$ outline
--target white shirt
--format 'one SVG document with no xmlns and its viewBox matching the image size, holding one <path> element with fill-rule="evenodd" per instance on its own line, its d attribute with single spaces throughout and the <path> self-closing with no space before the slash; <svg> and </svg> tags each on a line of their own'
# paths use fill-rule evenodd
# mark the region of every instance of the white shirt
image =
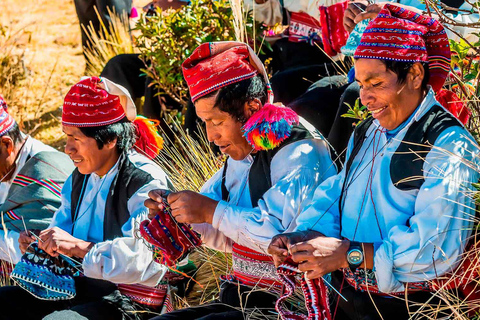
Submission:
<svg viewBox="0 0 480 320">
<path fill-rule="evenodd" d="M 423 166 L 424 182 L 419 190 L 401 190 L 392 184 L 390 173 L 391 158 L 396 151 L 411 124 L 421 118 L 437 102 L 431 89 L 410 121 L 396 136 L 388 140 L 384 132 L 374 133 L 380 126 L 376 119 L 366 133 L 366 138 L 350 169 L 348 182 L 356 177 L 346 192 L 342 216 L 342 232 L 340 236 L 338 203 L 345 175 L 345 170 L 327 180 L 317 188 L 312 203 L 298 218 L 297 231 L 314 230 L 330 237 L 341 237 L 360 242 L 373 243 L 375 248 L 374 267 L 379 289 L 383 292 L 396 292 L 404 290 L 403 282 L 416 282 L 430 280 L 451 270 L 456 264 L 457 259 L 462 252 L 466 239 L 471 232 L 471 217 L 475 216 L 473 200 L 464 193 L 472 188 L 471 183 L 478 181 L 480 171 L 477 165 L 479 148 L 475 141 L 462 125 L 444 130 L 438 137 L 433 148 L 426 157 Z M 373 144 L 378 145 L 377 150 L 383 149 L 376 157 L 372 168 Z M 351 138 L 347 151 L 347 160 L 350 155 L 353 143 Z M 471 161 L 476 170 L 468 167 L 463 161 Z M 371 172 L 373 176 L 370 188 L 368 181 Z M 372 144 L 374 135 L 376 140 Z"/>
<path fill-rule="evenodd" d="M 85 276 L 106 280 L 116 283 L 130 284 L 137 283 L 154 287 L 160 281 L 168 268 L 153 261 L 152 253 L 141 239 L 137 239 L 134 234 L 140 223 L 148 217 L 148 211 L 143 202 L 148 198 L 148 192 L 154 189 L 168 189 L 166 174 L 150 160 L 131 149 L 128 153 L 129 160 L 140 169 L 147 172 L 153 176 L 154 180 L 139 189 L 127 202 L 130 218 L 122 227 L 123 236 L 113 240 L 103 241 L 104 235 L 103 231 L 105 206 L 110 185 L 118 172 L 118 161 L 106 175 L 101 178 L 93 172 L 85 185 L 85 192 L 79 208 L 76 223 L 72 225 L 71 208 L 71 200 L 72 184 L 71 175 L 66 181 L 62 191 L 62 202 L 61 206 L 54 216 L 50 227 L 56 226 L 70 233 L 73 226 L 73 236 L 82 240 L 96 243 L 90 251 L 85 256 L 82 264 Z"/>
<path fill-rule="evenodd" d="M 25 143 L 20 150 L 16 160 L 16 168 L 11 180 L 0 183 L 0 203 L 3 203 L 6 199 L 10 187 L 14 179 L 18 173 L 25 164 L 28 158 L 33 157 L 36 153 L 47 151 L 52 152 L 56 152 L 56 150 L 40 141 L 29 136 L 21 135 L 25 137 Z M 18 245 L 19 232 L 12 230 L 7 230 L 7 232 L 0 228 L 0 249 L 0 259 L 17 264 L 20 260 L 22 254 Z"/>
<path fill-rule="evenodd" d="M 332 162 L 329 150 L 323 138 L 297 141 L 284 147 L 273 157 L 270 166 L 272 186 L 262 197 L 258 202 L 258 206 L 252 207 L 249 188 L 249 172 L 254 159 L 251 155 L 242 160 L 237 161 L 229 158 L 226 175 L 225 184 L 230 196 L 229 202 L 223 201 L 221 190 L 223 167 L 202 187 L 201 193 L 219 202 L 215 211 L 212 224 L 196 224 L 192 227 L 202 235 L 202 241 L 209 247 L 222 251 L 230 252 L 233 242 L 260 252 L 266 253 L 269 244 L 273 236 L 293 229 L 296 225 L 295 220 L 297 216 L 311 200 L 315 188 L 323 181 L 336 173 L 336 168 Z M 301 122 L 310 131 L 314 130 L 310 124 Z"/>
</svg>

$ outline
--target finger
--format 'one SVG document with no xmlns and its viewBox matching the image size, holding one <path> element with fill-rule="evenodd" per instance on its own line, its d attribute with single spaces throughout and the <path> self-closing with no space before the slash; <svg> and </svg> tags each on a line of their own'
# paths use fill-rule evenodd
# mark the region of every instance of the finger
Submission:
<svg viewBox="0 0 480 320">
<path fill-rule="evenodd" d="M 158 202 L 163 202 L 163 200 L 168 194 L 168 190 L 160 189 L 154 189 L 156 190 L 151 190 L 148 194 L 149 197 L 154 200 Z"/>
<path fill-rule="evenodd" d="M 153 220 L 155 217 L 159 212 L 160 211 L 156 210 L 149 209 L 148 215 L 148 219 Z"/>
<path fill-rule="evenodd" d="M 368 19 L 374 19 L 379 14 L 376 12 L 363 12 L 365 13 L 360 13 L 360 14 L 356 16 L 354 20 L 355 24 L 357 24 L 363 20 Z"/>
<path fill-rule="evenodd" d="M 319 270 L 315 270 L 313 271 L 307 271 L 305 274 L 305 278 L 309 280 L 311 280 L 319 278 L 323 276 L 324 275 L 323 271 Z"/>
<path fill-rule="evenodd" d="M 362 4 L 354 2 L 351 2 L 348 7 L 348 8 L 354 15 L 355 16 L 364 11 L 362 7 Z"/>
<path fill-rule="evenodd" d="M 144 204 L 148 209 L 160 211 L 164 209 L 164 205 L 163 202 L 158 202 L 152 199 L 148 199 L 144 201 Z"/>
<path fill-rule="evenodd" d="M 274 255 L 276 256 L 272 256 L 275 267 L 279 268 L 278 267 L 286 260 L 286 257 L 282 256 L 278 256 Z"/>
<path fill-rule="evenodd" d="M 269 254 L 273 256 L 286 257 L 288 256 L 288 250 L 284 248 L 280 248 L 280 247 L 274 245 L 270 245 L 267 250 Z"/>
<path fill-rule="evenodd" d="M 289 250 L 292 255 L 298 252 L 307 251 L 312 251 L 313 248 L 311 244 L 307 242 L 300 242 L 290 245 Z"/>
<path fill-rule="evenodd" d="M 170 192 L 167 196 L 166 198 L 169 205 L 172 206 L 173 204 L 174 203 L 183 197 L 184 192 Z"/>
<path fill-rule="evenodd" d="M 294 262 L 301 263 L 305 261 L 309 261 L 313 259 L 315 259 L 315 257 L 311 252 L 307 251 L 300 251 L 302 252 L 297 252 L 292 254 L 292 259 Z"/>
</svg>

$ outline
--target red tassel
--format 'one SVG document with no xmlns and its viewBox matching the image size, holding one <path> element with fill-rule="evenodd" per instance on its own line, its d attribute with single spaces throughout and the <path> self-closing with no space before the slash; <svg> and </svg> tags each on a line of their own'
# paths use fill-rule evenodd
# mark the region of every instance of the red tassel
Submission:
<svg viewBox="0 0 480 320">
<path fill-rule="evenodd" d="M 148 157 L 148 158 L 153 159 L 158 155 L 163 147 L 163 138 L 159 134 L 157 128 L 159 124 L 159 120 L 149 119 L 142 116 L 137 116 L 133 122 L 136 128 L 137 140 L 135 144 L 135 148 L 141 153 Z"/>
</svg>

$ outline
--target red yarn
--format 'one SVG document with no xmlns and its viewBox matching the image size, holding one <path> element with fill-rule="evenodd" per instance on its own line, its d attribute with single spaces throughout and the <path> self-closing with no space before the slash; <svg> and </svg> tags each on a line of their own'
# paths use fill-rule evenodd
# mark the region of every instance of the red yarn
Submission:
<svg viewBox="0 0 480 320">
<path fill-rule="evenodd" d="M 149 158 L 153 159 L 158 155 L 160 151 L 163 147 L 163 139 L 159 134 L 157 128 L 159 124 L 158 120 L 149 119 L 142 116 L 137 116 L 133 122 L 136 128 L 137 140 L 135 144 L 136 149 Z"/>
</svg>

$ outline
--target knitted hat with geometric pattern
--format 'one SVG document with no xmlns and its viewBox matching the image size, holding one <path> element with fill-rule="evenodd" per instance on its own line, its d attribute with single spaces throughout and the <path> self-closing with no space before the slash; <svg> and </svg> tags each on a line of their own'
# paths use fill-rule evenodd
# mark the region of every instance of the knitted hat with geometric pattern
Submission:
<svg viewBox="0 0 480 320">
<path fill-rule="evenodd" d="M 436 92 L 440 90 L 444 84 L 450 68 L 450 61 L 451 55 L 449 41 L 443 26 L 436 20 L 426 15 L 421 15 L 412 11 L 390 4 L 386 4 L 375 19 L 370 22 L 363 33 L 360 43 L 355 51 L 354 58 L 362 58 L 409 62 L 428 62 L 430 74 L 430 79 L 429 83 Z"/>
</svg>

